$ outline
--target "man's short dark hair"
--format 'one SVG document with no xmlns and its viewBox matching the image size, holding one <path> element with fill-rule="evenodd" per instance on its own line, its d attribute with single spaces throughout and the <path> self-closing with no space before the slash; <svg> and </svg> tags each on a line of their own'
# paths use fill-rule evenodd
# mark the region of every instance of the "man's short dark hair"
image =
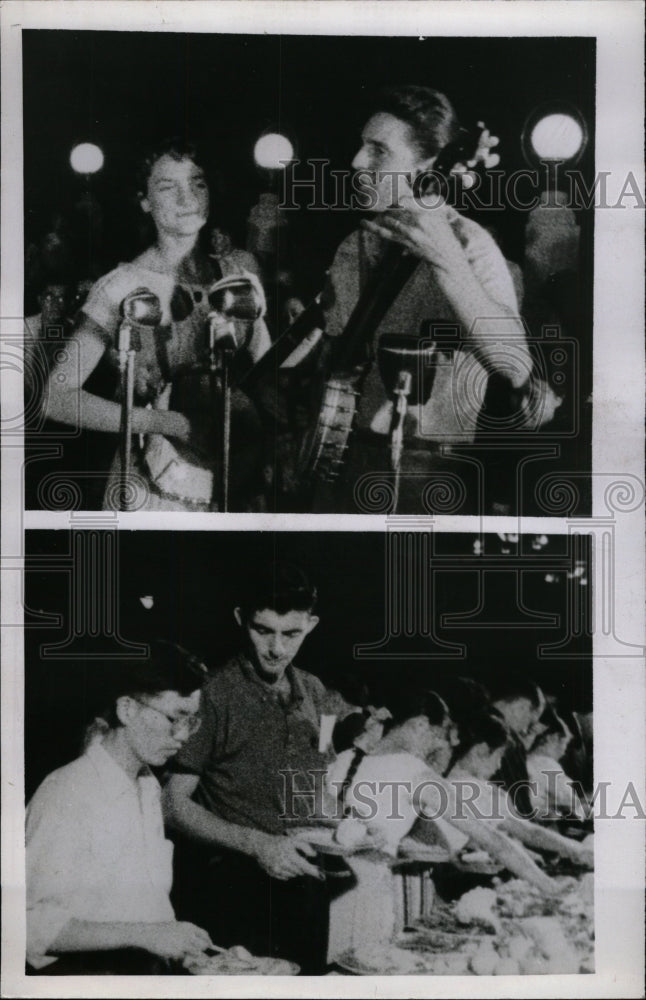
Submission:
<svg viewBox="0 0 646 1000">
<path fill-rule="evenodd" d="M 179 162 L 185 159 L 189 159 L 199 167 L 203 168 L 204 166 L 197 147 L 192 141 L 176 137 L 172 137 L 164 139 L 145 150 L 138 163 L 136 176 L 137 192 L 139 196 L 144 196 L 147 190 L 147 183 L 156 162 L 166 155 Z"/>
<path fill-rule="evenodd" d="M 300 568 L 287 562 L 278 561 L 255 570 L 253 574 L 245 583 L 238 603 L 244 617 L 249 618 L 253 613 L 263 610 L 272 610 L 281 616 L 291 611 L 313 612 L 317 598 L 317 590 Z"/>
<path fill-rule="evenodd" d="M 369 116 L 379 113 L 391 114 L 408 125 L 418 149 L 425 159 L 435 155 L 445 146 L 456 139 L 460 131 L 460 126 L 453 107 L 445 95 L 430 87 L 418 85 L 400 85 L 383 88 L 375 93 L 366 110 Z"/>
<path fill-rule="evenodd" d="M 150 654 L 148 658 L 140 661 L 134 660 L 127 661 L 114 668 L 109 681 L 110 703 L 101 715 L 112 729 L 120 724 L 116 714 L 116 701 L 123 696 L 147 695 L 152 696 L 168 691 L 176 692 L 184 698 L 202 687 L 207 677 L 207 668 L 197 657 L 179 645 L 163 640 L 156 639 L 149 644 Z"/>
</svg>

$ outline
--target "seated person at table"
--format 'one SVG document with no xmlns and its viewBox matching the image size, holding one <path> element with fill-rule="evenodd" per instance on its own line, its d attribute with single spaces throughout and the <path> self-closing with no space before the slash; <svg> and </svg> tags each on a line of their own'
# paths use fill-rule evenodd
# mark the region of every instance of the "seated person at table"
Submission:
<svg viewBox="0 0 646 1000">
<path fill-rule="evenodd" d="M 544 821 L 554 820 L 563 817 L 569 820 L 582 821 L 586 820 L 586 809 L 578 794 L 574 783 L 566 773 L 561 762 L 574 736 L 562 718 L 554 713 L 546 731 L 537 738 L 527 758 L 527 768 L 530 781 L 529 791 L 531 804 L 535 812 L 535 818 Z"/>
<path fill-rule="evenodd" d="M 295 822 L 303 822 L 312 815 L 316 797 L 316 774 L 323 776 L 330 757 L 319 749 L 322 716 L 346 716 L 352 709 L 337 692 L 327 690 L 319 679 L 293 663 L 304 641 L 319 621 L 314 612 L 317 592 L 300 569 L 284 562 L 256 570 L 234 612 L 242 640 L 240 652 L 211 676 L 205 688 L 202 709 L 202 727 L 177 756 L 165 791 L 164 804 L 168 823 L 188 839 L 181 854 L 188 866 L 185 878 L 175 877 L 184 898 L 177 904 L 205 924 L 219 944 L 241 944 L 254 953 L 296 961 L 304 974 L 321 974 L 325 968 L 328 913 L 327 891 L 310 846 L 286 835 Z M 192 891 L 185 889 L 199 862 L 197 844 L 203 847 L 204 867 Z M 294 791 L 288 801 L 287 782 Z"/>
<path fill-rule="evenodd" d="M 464 810 L 482 818 L 478 821 L 492 826 L 533 849 L 554 853 L 586 868 L 593 868 L 593 853 L 590 848 L 521 817 L 516 811 L 509 795 L 497 784 L 491 780 L 498 769 L 507 744 L 508 732 L 501 720 L 493 715 L 484 713 L 460 724 L 460 744 L 453 764 L 447 778 L 448 783 L 461 791 Z"/>
<path fill-rule="evenodd" d="M 510 674 L 499 678 L 490 685 L 491 706 L 504 722 L 508 731 L 507 742 L 494 778 L 511 794 L 515 809 L 524 816 L 531 817 L 532 809 L 528 788 L 527 755 L 535 740 L 546 729 L 542 718 L 548 705 L 539 685 L 520 674 Z"/>
<path fill-rule="evenodd" d="M 395 855 L 399 843 L 412 829 L 419 818 L 431 817 L 441 840 L 451 853 L 455 853 L 470 840 L 519 877 L 527 879 L 547 894 L 554 891 L 553 883 L 534 863 L 524 850 L 481 819 L 462 804 L 456 782 L 443 779 L 440 774 L 448 764 L 456 741 L 455 729 L 445 703 L 432 691 L 407 693 L 393 709 L 393 723 L 369 755 L 358 749 L 343 752 L 328 770 L 327 784 L 332 793 L 336 793 L 345 817 L 339 825 L 336 836 L 340 843 L 348 845 L 370 842 Z"/>
<path fill-rule="evenodd" d="M 164 837 L 159 785 L 149 768 L 161 766 L 177 752 L 198 724 L 198 709 L 206 668 L 178 646 L 156 641 L 148 661 L 123 664 L 113 684 L 114 698 L 94 728 L 94 737 L 81 757 L 50 774 L 36 791 L 27 808 L 26 833 L 27 926 L 27 972 L 42 974 L 170 974 L 170 961 L 181 962 L 196 958 L 212 944 L 207 932 L 193 924 L 176 921 L 170 901 L 172 844 Z"/>
</svg>

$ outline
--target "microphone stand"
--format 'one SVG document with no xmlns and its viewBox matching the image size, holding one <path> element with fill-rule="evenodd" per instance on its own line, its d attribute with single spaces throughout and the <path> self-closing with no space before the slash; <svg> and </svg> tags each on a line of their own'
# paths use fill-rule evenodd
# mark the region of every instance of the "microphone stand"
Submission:
<svg viewBox="0 0 646 1000">
<path fill-rule="evenodd" d="M 140 337 L 143 327 L 153 331 L 161 321 L 162 313 L 159 298 L 147 288 L 141 286 L 125 297 L 121 304 L 121 320 L 118 332 L 118 348 L 121 400 L 120 443 L 120 452 L 121 474 L 118 495 L 119 510 L 126 512 L 132 507 L 130 480 L 132 465 L 132 420 L 134 397 L 135 371 L 135 356 L 141 345 Z"/>
<path fill-rule="evenodd" d="M 214 478 L 211 507 L 221 512 L 229 512 L 230 450 L 232 385 L 231 380 L 231 364 L 236 348 L 235 336 L 230 323 L 227 331 L 217 333 L 217 320 L 224 318 L 218 313 L 210 313 L 209 318 L 209 369 L 212 398 L 218 398 L 220 433 L 219 447 L 221 463 L 221 473 L 218 481 Z"/>
<path fill-rule="evenodd" d="M 134 345 L 133 328 L 128 319 L 124 319 L 120 325 L 118 339 L 119 363 L 121 398 L 120 453 L 121 473 L 119 488 L 119 511 L 129 511 L 131 504 L 129 485 L 132 462 L 132 416 L 134 396 L 134 371 L 136 351 Z"/>
<path fill-rule="evenodd" d="M 408 408 L 408 398 L 411 392 L 412 378 L 410 371 L 401 370 L 398 374 L 393 393 L 393 410 L 390 429 L 390 463 L 394 476 L 394 496 L 392 513 L 396 513 L 399 499 L 401 463 L 404 441 L 403 437 L 404 431 L 404 423 Z"/>
</svg>

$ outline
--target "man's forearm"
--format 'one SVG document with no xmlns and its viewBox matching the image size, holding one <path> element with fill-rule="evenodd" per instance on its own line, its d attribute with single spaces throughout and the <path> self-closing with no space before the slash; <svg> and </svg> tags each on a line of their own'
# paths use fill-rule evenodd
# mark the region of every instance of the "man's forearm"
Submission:
<svg viewBox="0 0 646 1000">
<path fill-rule="evenodd" d="M 190 837 L 208 845 L 228 848 L 253 857 L 257 855 L 260 844 L 268 835 L 260 831 L 229 822 L 215 815 L 197 803 L 188 798 L 178 802 L 171 796 L 166 795 L 164 801 L 164 810 L 166 819 L 169 825 Z"/>
<path fill-rule="evenodd" d="M 495 302 L 485 291 L 478 280 L 468 267 L 457 272 L 445 273 L 439 281 L 451 304 L 456 316 L 466 333 L 470 346 L 485 368 L 503 375 L 508 378 L 514 388 L 518 388 L 526 382 L 531 372 L 532 363 L 526 339 L 524 325 L 518 316 L 508 307 Z"/>
</svg>

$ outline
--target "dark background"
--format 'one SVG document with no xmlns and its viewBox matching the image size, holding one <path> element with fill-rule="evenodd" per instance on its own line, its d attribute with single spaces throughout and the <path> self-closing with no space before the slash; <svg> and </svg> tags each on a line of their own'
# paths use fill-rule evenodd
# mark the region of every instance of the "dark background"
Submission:
<svg viewBox="0 0 646 1000">
<path fill-rule="evenodd" d="M 576 167 L 589 191 L 594 178 L 595 40 L 588 38 L 453 38 L 239 35 L 33 30 L 23 32 L 25 241 L 36 261 L 57 216 L 63 219 L 73 252 L 75 277 L 99 277 L 120 262 L 134 258 L 151 240 L 136 198 L 135 167 L 144 147 L 172 134 L 196 140 L 205 157 L 212 195 L 212 222 L 230 229 L 237 244 L 244 246 L 247 214 L 270 179 L 253 164 L 253 145 L 263 131 L 277 129 L 289 135 L 301 160 L 327 158 L 332 170 L 349 169 L 365 119 L 363 100 L 383 84 L 414 83 L 434 86 L 449 95 L 464 125 L 483 120 L 500 139 L 501 167 L 508 175 L 528 168 L 520 146 L 524 123 L 536 109 L 557 101 L 572 105 L 586 118 L 589 134 L 588 146 Z M 593 210 L 577 210 L 581 233 L 579 271 L 563 273 L 530 294 L 528 278 L 523 316 L 535 341 L 541 373 L 566 399 L 553 421 L 524 449 L 528 454 L 545 442 L 556 447 L 544 460 L 535 455 L 523 468 L 523 497 L 507 497 L 520 473 L 521 452 L 502 456 L 500 474 L 493 472 L 499 502 L 528 515 L 554 513 L 534 496 L 536 484 L 546 471 L 559 474 L 577 496 L 571 514 L 590 511 L 593 261 Z M 279 271 L 292 274 L 291 292 L 306 302 L 319 291 L 337 245 L 359 221 L 353 211 L 307 210 L 311 190 L 296 191 L 299 210 L 288 212 L 288 237 L 281 236 L 281 265 L 265 271 L 269 328 L 273 336 L 286 326 L 280 311 Z M 47 424 L 28 434 L 25 505 L 31 509 L 52 506 L 40 489 L 50 473 L 78 480 L 79 506 L 91 510 L 100 506 L 105 476 L 117 444 L 115 436 L 84 430 L 77 438 L 59 425 Z M 505 257 L 522 264 L 527 211 L 507 206 L 500 211 L 470 210 L 469 214 L 484 225 L 494 225 Z M 105 166 L 91 179 L 89 191 L 99 211 L 87 209 L 88 181 L 74 174 L 69 164 L 70 149 L 80 141 L 95 141 L 105 153 Z M 543 327 L 556 325 L 565 344 L 564 365 L 552 364 L 551 342 L 544 345 Z M 112 373 L 99 366 L 90 390 L 112 398 Z M 25 288 L 25 315 L 37 312 L 39 274 Z M 530 184 L 524 184 L 521 196 L 531 198 Z"/>
<path fill-rule="evenodd" d="M 474 535 L 317 532 L 121 532 L 31 532 L 27 534 L 26 613 L 26 783 L 28 796 L 47 772 L 76 756 L 83 727 L 102 703 L 116 655 L 128 655 L 124 643 L 143 642 L 156 636 L 181 642 L 216 669 L 238 646 L 239 634 L 231 613 L 242 585 L 259 563 L 279 558 L 298 563 L 318 586 L 320 624 L 306 640 L 298 662 L 355 701 L 363 689 L 379 705 L 401 686 L 423 681 L 434 687 L 459 674 L 484 680 L 515 670 L 539 681 L 547 694 L 557 695 L 561 709 L 591 710 L 592 692 L 589 585 L 566 579 L 578 561 L 587 580 L 589 540 L 552 535 L 538 553 L 532 547 L 533 535 L 509 542 L 493 534 L 483 536 L 484 555 L 474 555 Z M 355 644 L 379 644 L 386 631 L 387 551 L 392 545 L 402 552 L 406 572 L 396 577 L 409 615 L 421 590 L 409 588 L 429 562 L 434 571 L 429 596 L 418 603 L 435 629 L 431 637 L 418 616 L 413 615 L 382 650 L 392 658 L 380 659 L 373 653 L 357 659 Z M 101 607 L 101 594 L 111 591 L 116 612 L 107 618 Z M 450 622 L 445 615 L 474 614 L 469 625 Z M 559 645 L 548 659 L 540 653 L 541 644 Z M 456 657 L 446 644 L 464 644 L 464 655 Z M 139 598 L 153 595 L 154 608 L 145 611 Z M 42 647 L 56 643 L 55 658 Z M 75 569 L 76 594 L 71 587 L 71 566 Z M 59 622 L 47 621 L 44 615 L 60 615 Z"/>
<path fill-rule="evenodd" d="M 255 36 L 35 30 L 23 32 L 25 199 L 27 242 L 47 230 L 53 209 L 73 207 L 85 185 L 69 168 L 69 150 L 79 141 L 94 141 L 105 151 L 105 166 L 91 182 L 103 210 L 104 233 L 100 244 L 77 211 L 77 234 L 93 270 L 106 269 L 140 250 L 133 170 L 140 148 L 169 135 L 191 136 L 202 146 L 210 166 L 214 217 L 231 227 L 239 242 L 243 240 L 246 215 L 267 181 L 253 164 L 253 145 L 264 129 L 278 129 L 290 135 L 300 158 L 328 157 L 333 169 L 348 168 L 357 148 L 362 119 L 362 99 L 383 84 L 416 83 L 437 87 L 451 98 L 464 125 L 481 120 L 501 139 L 502 168 L 509 172 L 528 167 L 521 153 L 520 135 L 528 115 L 545 102 L 566 101 L 580 109 L 590 129 L 590 143 L 578 166 L 589 184 L 594 171 L 595 40 L 579 38 L 434 38 Z M 303 294 L 316 293 L 338 242 L 354 224 L 350 212 L 291 212 L 294 268 Z M 496 223 L 507 257 L 520 259 L 525 213 L 508 210 L 486 218 Z"/>
</svg>

